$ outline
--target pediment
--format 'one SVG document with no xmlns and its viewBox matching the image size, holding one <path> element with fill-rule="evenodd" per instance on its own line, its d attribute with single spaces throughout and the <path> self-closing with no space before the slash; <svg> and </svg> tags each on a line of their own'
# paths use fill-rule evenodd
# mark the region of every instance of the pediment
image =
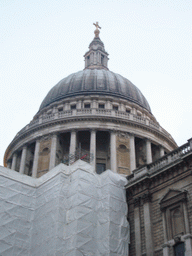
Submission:
<svg viewBox="0 0 192 256">
<path fill-rule="evenodd" d="M 164 202 L 165 201 L 169 200 L 169 199 L 181 194 L 182 193 L 184 192 L 180 190 L 171 189 L 170 188 L 160 201 L 160 203 Z"/>
<path fill-rule="evenodd" d="M 167 207 L 171 205 L 175 204 L 181 201 L 186 200 L 187 196 L 187 191 L 183 190 L 185 191 L 174 189 L 169 189 L 166 193 L 161 199 L 159 203 L 161 207 L 162 210 Z"/>
</svg>

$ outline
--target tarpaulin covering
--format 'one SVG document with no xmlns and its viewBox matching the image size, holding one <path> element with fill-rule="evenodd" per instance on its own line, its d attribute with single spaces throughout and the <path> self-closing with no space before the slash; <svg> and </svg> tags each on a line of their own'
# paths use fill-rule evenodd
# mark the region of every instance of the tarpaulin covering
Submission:
<svg viewBox="0 0 192 256">
<path fill-rule="evenodd" d="M 36 179 L 15 172 L 6 168 L 0 167 L 0 256 L 10 255 L 18 256 L 42 256 L 46 255 L 85 256 L 97 255 L 124 256 L 128 255 L 129 233 L 129 226 L 127 220 L 127 207 L 124 187 L 126 184 L 126 179 L 120 175 L 108 170 L 100 175 L 96 174 L 91 166 L 83 161 L 79 160 L 72 165 L 68 166 L 61 164 L 40 178 Z"/>
</svg>

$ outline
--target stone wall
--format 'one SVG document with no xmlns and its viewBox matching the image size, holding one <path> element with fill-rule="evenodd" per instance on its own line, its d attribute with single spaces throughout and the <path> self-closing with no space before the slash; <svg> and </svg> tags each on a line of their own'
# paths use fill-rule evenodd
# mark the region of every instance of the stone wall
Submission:
<svg viewBox="0 0 192 256">
<path fill-rule="evenodd" d="M 169 164 L 162 169 L 159 168 L 154 174 L 150 172 L 150 168 L 148 173 L 143 171 L 143 174 L 139 174 L 137 170 L 137 181 L 135 180 L 132 185 L 128 183 L 127 191 L 130 196 L 128 198 L 128 205 L 130 210 L 128 216 L 131 228 L 131 235 L 135 235 L 135 238 L 131 238 L 130 249 L 131 255 L 141 255 L 136 253 L 136 244 L 137 234 L 134 232 L 136 215 L 134 215 L 134 208 L 139 206 L 141 248 L 140 248 L 142 255 L 170 256 L 174 255 L 174 247 L 180 243 L 184 243 L 185 251 L 185 255 L 191 256 L 192 250 L 192 152 L 190 152 L 185 155 L 182 153 L 181 157 L 170 164 Z M 144 203 L 145 205 L 144 196 L 146 195 L 150 195 L 150 199 L 149 201 L 151 214 L 148 219 L 148 224 L 145 223 L 144 218 Z M 147 242 L 149 239 L 145 230 L 149 228 L 149 223 L 152 228 L 152 234 L 151 245 L 153 245 L 153 254 L 150 254 L 147 250 Z M 130 176 L 130 181 L 135 179 L 132 176 Z"/>
<path fill-rule="evenodd" d="M 117 137 L 117 143 L 116 148 L 117 146 L 117 159 L 118 173 L 127 175 L 131 174 L 130 169 L 130 143 L 129 136 L 125 133 L 119 133 Z"/>
<path fill-rule="evenodd" d="M 38 165 L 37 177 L 41 177 L 44 174 L 48 172 L 49 168 L 50 157 L 51 145 L 51 136 L 46 136 L 41 139 L 40 146 L 39 154 Z"/>
</svg>

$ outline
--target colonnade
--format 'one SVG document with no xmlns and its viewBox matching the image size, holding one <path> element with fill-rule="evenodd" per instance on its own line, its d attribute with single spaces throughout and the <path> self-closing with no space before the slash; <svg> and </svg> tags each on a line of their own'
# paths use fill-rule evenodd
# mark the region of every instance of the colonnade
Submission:
<svg viewBox="0 0 192 256">
<path fill-rule="evenodd" d="M 117 163 L 117 132 L 112 130 L 108 133 L 110 133 L 110 169 L 116 173 L 118 168 Z M 49 170 L 55 167 L 56 163 L 56 156 L 58 136 L 57 134 L 53 134 L 52 137 L 51 142 L 49 166 Z M 132 172 L 136 167 L 136 161 L 135 138 L 135 134 L 129 134 L 130 144 L 129 157 L 130 155 L 130 171 Z M 90 132 L 90 153 L 93 157 L 91 163 L 94 168 L 96 168 L 96 136 L 97 130 L 93 128 Z M 32 177 L 37 177 L 38 164 L 40 147 L 40 139 L 36 139 L 35 146 L 34 154 L 32 170 Z M 70 139 L 69 154 L 74 154 L 76 150 L 77 142 L 77 130 L 72 130 L 70 135 Z M 22 148 L 20 164 L 19 173 L 24 174 L 27 152 L 27 147 L 26 145 Z M 148 164 L 152 162 L 152 157 L 151 142 L 149 139 L 145 139 L 146 143 L 146 163 Z M 9 168 L 15 170 L 16 166 L 17 159 L 17 155 L 18 154 L 14 153 L 12 159 L 12 163 L 7 166 Z M 164 149 L 160 146 L 160 157 L 164 155 Z"/>
</svg>

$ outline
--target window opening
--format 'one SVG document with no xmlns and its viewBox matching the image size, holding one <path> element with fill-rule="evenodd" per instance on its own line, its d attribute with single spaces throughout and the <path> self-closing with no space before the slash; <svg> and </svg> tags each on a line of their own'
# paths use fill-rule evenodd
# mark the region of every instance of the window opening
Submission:
<svg viewBox="0 0 192 256">
<path fill-rule="evenodd" d="M 90 108 L 90 103 L 86 103 L 85 105 L 84 103 L 84 108 Z"/>
<path fill-rule="evenodd" d="M 106 169 L 106 165 L 102 163 L 97 163 L 96 166 L 96 170 L 97 174 L 99 174 L 103 173 Z"/>
<path fill-rule="evenodd" d="M 119 111 L 118 110 L 118 106 L 113 105 L 113 110 Z"/>
<path fill-rule="evenodd" d="M 99 104 L 99 108 L 102 109 L 106 108 L 105 107 L 105 105 L 103 104 Z"/>
<path fill-rule="evenodd" d="M 75 105 L 71 105 L 71 110 L 76 109 L 76 105 L 74 104 Z"/>
<path fill-rule="evenodd" d="M 185 243 L 179 243 L 175 245 L 174 248 L 174 255 L 177 256 L 184 256 L 185 255 L 184 244 Z"/>
</svg>

